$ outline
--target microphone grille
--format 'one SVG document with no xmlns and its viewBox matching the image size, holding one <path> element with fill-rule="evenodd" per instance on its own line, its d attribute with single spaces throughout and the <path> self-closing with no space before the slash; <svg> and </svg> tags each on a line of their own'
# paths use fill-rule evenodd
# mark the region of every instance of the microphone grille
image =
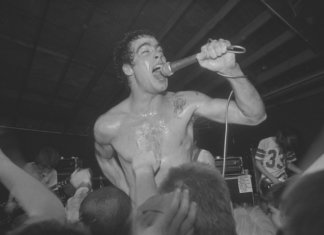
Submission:
<svg viewBox="0 0 324 235">
<path fill-rule="evenodd" d="M 161 74 L 164 76 L 168 77 L 172 75 L 173 75 L 172 68 L 171 70 L 170 62 L 168 62 L 164 64 L 161 68 Z"/>
</svg>

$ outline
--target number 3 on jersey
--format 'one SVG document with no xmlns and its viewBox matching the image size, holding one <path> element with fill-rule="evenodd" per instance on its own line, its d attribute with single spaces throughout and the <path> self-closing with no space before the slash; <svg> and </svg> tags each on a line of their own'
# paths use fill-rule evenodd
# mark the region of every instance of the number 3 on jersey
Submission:
<svg viewBox="0 0 324 235">
<path fill-rule="evenodd" d="M 270 168 L 274 168 L 275 164 L 278 169 L 282 169 L 284 167 L 283 156 L 280 151 L 278 155 L 278 152 L 276 150 L 272 149 L 268 151 L 268 155 L 270 155 L 269 159 L 270 160 L 266 162 L 265 165 Z"/>
</svg>

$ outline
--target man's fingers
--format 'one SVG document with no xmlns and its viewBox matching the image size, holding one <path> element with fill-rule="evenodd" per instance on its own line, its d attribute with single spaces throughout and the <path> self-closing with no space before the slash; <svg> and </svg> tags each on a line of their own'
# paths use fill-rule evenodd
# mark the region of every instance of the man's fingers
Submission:
<svg viewBox="0 0 324 235">
<path fill-rule="evenodd" d="M 182 235 L 193 234 L 193 229 L 196 217 L 197 211 L 197 206 L 196 202 L 191 202 L 190 204 L 190 208 L 186 218 L 185 219 L 182 223 L 179 234 Z"/>
<path fill-rule="evenodd" d="M 216 58 L 221 56 L 227 52 L 228 43 L 229 42 L 222 39 L 218 40 L 210 40 L 207 45 L 208 57 L 212 59 L 216 59 Z"/>
<path fill-rule="evenodd" d="M 151 226 L 153 222 L 155 217 L 150 213 L 139 213 L 137 216 L 137 221 L 136 221 L 139 227 L 140 225 L 143 229 L 144 228 Z"/>
<path fill-rule="evenodd" d="M 158 218 L 160 225 L 162 226 L 166 226 L 164 227 L 169 228 L 172 222 L 178 211 L 181 198 L 181 193 L 180 189 L 176 189 L 173 194 L 172 200 L 168 207 L 164 210 L 164 214 Z"/>
<path fill-rule="evenodd" d="M 181 194 L 180 202 L 180 206 L 178 210 L 171 223 L 171 231 L 175 233 L 176 234 L 180 229 L 182 224 L 186 217 L 187 217 L 190 206 L 189 199 L 189 193 L 188 189 L 185 189 Z"/>
</svg>

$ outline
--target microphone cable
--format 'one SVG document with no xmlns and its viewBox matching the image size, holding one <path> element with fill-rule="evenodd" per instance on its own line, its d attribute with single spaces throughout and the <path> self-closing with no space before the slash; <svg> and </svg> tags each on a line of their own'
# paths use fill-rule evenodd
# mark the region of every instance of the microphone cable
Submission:
<svg viewBox="0 0 324 235">
<path fill-rule="evenodd" d="M 222 175 L 225 179 L 225 171 L 226 163 L 227 149 L 228 131 L 228 112 L 229 106 L 231 99 L 231 98 L 233 94 L 233 90 L 232 89 L 228 97 L 226 106 L 225 115 L 225 128 L 224 141 L 223 158 Z"/>
</svg>

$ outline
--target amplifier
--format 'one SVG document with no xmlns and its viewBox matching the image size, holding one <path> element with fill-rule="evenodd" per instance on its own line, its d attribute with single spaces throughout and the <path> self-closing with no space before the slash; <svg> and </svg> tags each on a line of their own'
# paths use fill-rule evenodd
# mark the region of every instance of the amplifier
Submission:
<svg viewBox="0 0 324 235">
<path fill-rule="evenodd" d="M 254 197 L 251 176 L 251 175 L 246 174 L 248 175 L 241 175 L 233 177 L 225 177 L 225 180 L 229 189 L 232 202 L 237 205 L 247 204 L 250 205 L 254 205 Z"/>
<path fill-rule="evenodd" d="M 82 168 L 83 162 L 80 158 L 76 157 L 73 157 L 69 158 L 61 158 L 56 167 L 57 171 L 60 172 L 65 173 L 67 172 L 72 173 L 75 169 L 80 168 Z"/>
<path fill-rule="evenodd" d="M 238 174 L 238 175 L 243 173 L 244 172 L 243 165 L 243 159 L 240 155 L 239 157 L 227 157 L 226 160 L 225 165 L 226 163 L 225 170 L 225 174 L 227 175 L 231 174 L 232 175 Z M 223 166 L 223 158 L 217 157 L 215 159 L 215 165 L 217 169 L 221 172 L 222 172 Z"/>
</svg>

